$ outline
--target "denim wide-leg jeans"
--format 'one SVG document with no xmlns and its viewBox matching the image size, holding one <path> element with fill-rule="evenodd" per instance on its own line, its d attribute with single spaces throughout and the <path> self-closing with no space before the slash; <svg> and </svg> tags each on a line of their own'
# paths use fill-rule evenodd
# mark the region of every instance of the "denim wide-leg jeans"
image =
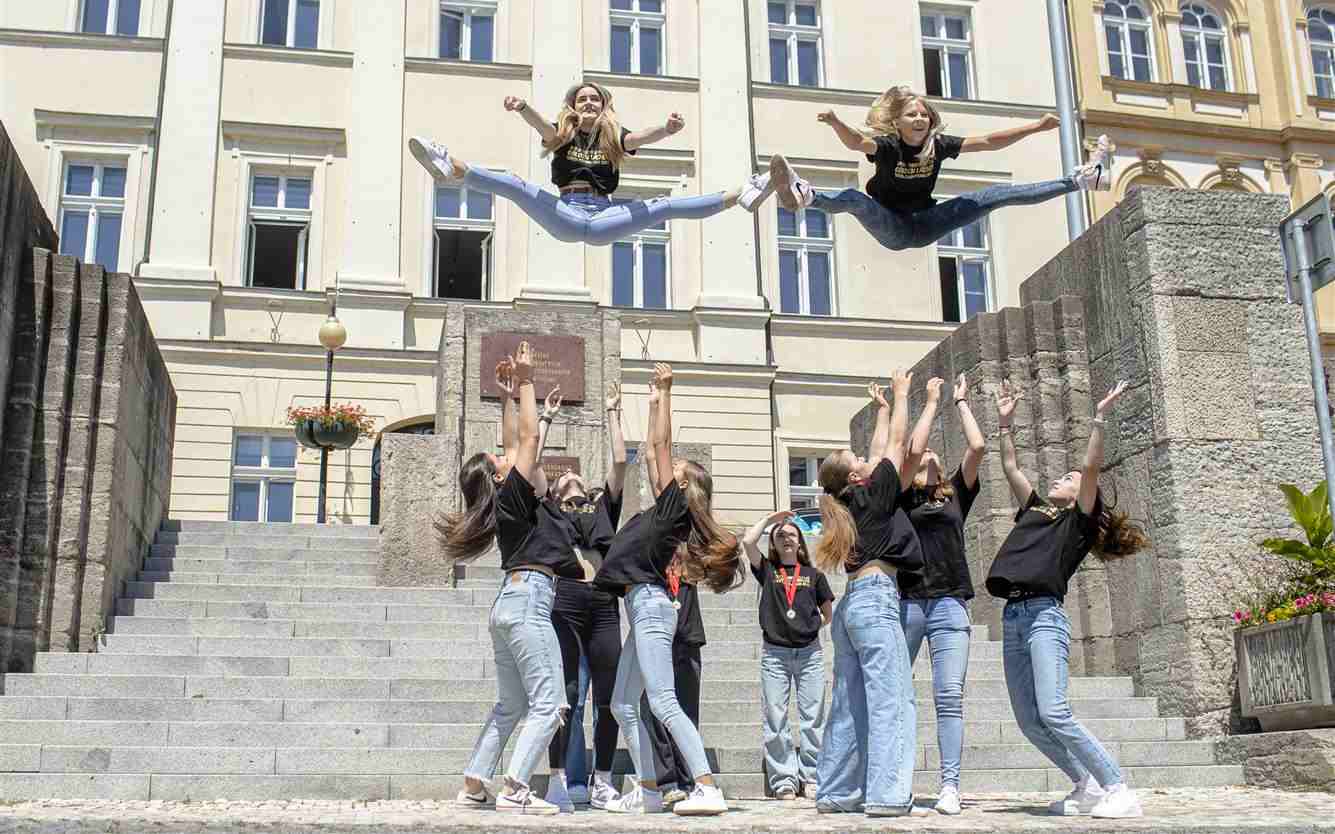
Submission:
<svg viewBox="0 0 1335 834">
<path fill-rule="evenodd" d="M 770 791 L 777 793 L 784 785 L 796 790 L 802 785 L 817 784 L 817 764 L 822 742 L 825 706 L 825 679 L 822 647 L 818 639 L 802 649 L 763 644 L 761 660 L 762 710 L 765 764 Z M 795 749 L 788 719 L 790 699 L 795 682 L 801 742 L 800 751 Z"/>
</svg>

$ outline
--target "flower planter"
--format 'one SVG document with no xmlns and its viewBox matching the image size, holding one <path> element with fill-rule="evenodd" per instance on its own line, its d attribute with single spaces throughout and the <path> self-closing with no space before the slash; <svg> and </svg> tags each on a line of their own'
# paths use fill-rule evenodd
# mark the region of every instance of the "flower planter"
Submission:
<svg viewBox="0 0 1335 834">
<path fill-rule="evenodd" d="M 1235 648 L 1242 715 L 1257 718 L 1265 732 L 1335 726 L 1335 681 L 1331 678 L 1335 667 L 1335 616 L 1315 614 L 1286 621 L 1235 630 Z"/>
<path fill-rule="evenodd" d="M 354 445 L 359 436 L 359 428 L 353 424 L 335 424 L 328 427 L 315 420 L 304 420 L 294 424 L 294 433 L 299 443 L 305 447 L 315 449 L 347 449 Z"/>
</svg>

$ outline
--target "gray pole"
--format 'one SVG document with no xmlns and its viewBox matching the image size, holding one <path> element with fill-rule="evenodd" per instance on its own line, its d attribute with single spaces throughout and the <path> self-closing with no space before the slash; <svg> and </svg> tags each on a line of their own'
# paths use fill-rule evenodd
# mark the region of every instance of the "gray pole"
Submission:
<svg viewBox="0 0 1335 834">
<path fill-rule="evenodd" d="M 1061 120 L 1060 133 L 1061 160 L 1064 172 L 1072 172 L 1081 164 L 1082 156 L 1080 147 L 1079 128 L 1074 102 L 1068 31 L 1064 0 L 1047 0 L 1049 31 L 1058 114 Z M 1083 191 L 1067 193 L 1065 200 L 1069 238 L 1074 240 L 1084 233 L 1087 227 Z"/>
<path fill-rule="evenodd" d="M 1333 436 L 1329 403 L 1311 280 L 1311 269 L 1305 227 L 1295 222 L 1289 229 L 1297 264 L 1311 364 L 1313 388 L 1315 393 L 1317 417 L 1319 424 L 1328 494 L 1328 502 L 1333 518 L 1335 518 L 1335 440 Z"/>
</svg>

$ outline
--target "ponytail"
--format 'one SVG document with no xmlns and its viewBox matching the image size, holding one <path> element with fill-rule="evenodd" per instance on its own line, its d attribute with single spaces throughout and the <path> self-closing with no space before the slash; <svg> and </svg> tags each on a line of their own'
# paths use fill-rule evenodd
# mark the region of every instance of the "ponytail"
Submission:
<svg viewBox="0 0 1335 834">
<path fill-rule="evenodd" d="M 496 469 L 491 459 L 484 453 L 478 453 L 468 459 L 460 469 L 459 484 L 466 507 L 462 512 L 444 513 L 438 516 L 434 524 L 447 560 L 453 564 L 469 562 L 484 554 L 493 546 L 496 529 L 496 488 L 494 480 Z"/>
<path fill-rule="evenodd" d="M 1128 513 L 1119 510 L 1114 506 L 1103 505 L 1098 520 L 1098 532 L 1093 549 L 1106 559 L 1117 558 L 1133 554 L 1146 548 L 1149 542 L 1144 530 L 1136 523 L 1130 520 Z"/>
<path fill-rule="evenodd" d="M 687 540 L 678 546 L 675 561 L 680 567 L 682 577 L 691 584 L 703 584 L 716 593 L 723 593 L 740 585 L 743 577 L 738 572 L 738 538 L 720 526 L 712 515 L 712 479 L 705 469 L 692 460 L 685 461 L 686 498 L 692 526 Z"/>
<path fill-rule="evenodd" d="M 850 511 L 836 496 L 848 488 L 848 478 L 852 468 L 852 454 L 846 450 L 827 456 L 818 471 L 818 483 L 825 490 L 819 501 L 822 523 L 822 535 L 816 550 L 815 561 L 817 567 L 830 573 L 844 564 L 852 554 L 857 542 L 857 530 Z"/>
</svg>

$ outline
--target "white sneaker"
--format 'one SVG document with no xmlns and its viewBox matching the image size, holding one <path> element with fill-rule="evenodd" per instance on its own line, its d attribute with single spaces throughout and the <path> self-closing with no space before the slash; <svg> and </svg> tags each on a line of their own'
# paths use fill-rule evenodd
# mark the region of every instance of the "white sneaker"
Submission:
<svg viewBox="0 0 1335 834">
<path fill-rule="evenodd" d="M 1105 134 L 1098 137 L 1096 149 L 1091 155 L 1089 162 L 1075 172 L 1074 177 L 1081 189 L 1095 191 L 1109 191 L 1111 187 L 1113 170 L 1115 162 L 1109 137 Z"/>
<path fill-rule="evenodd" d="M 935 809 L 939 813 L 945 815 L 959 815 L 961 812 L 961 804 L 960 795 L 957 787 L 953 785 L 946 785 L 942 787 Z"/>
<path fill-rule="evenodd" d="M 746 211 L 754 213 L 757 209 L 774 191 L 769 173 L 752 175 L 743 187 L 738 202 Z"/>
<path fill-rule="evenodd" d="M 610 813 L 629 814 L 644 814 L 643 790 L 638 786 L 631 790 L 606 802 L 603 809 Z M 598 786 L 594 786 L 596 792 Z"/>
<path fill-rule="evenodd" d="M 1106 793 L 1098 785 L 1091 776 L 1086 776 L 1083 782 L 1077 784 L 1073 790 L 1064 798 L 1050 803 L 1049 808 L 1049 814 L 1064 816 L 1088 815 L 1103 798 Z"/>
<path fill-rule="evenodd" d="M 505 812 L 532 815 L 555 815 L 560 813 L 560 808 L 556 805 L 539 798 L 528 788 L 520 788 L 511 794 L 502 794 L 497 796 L 495 808 L 499 812 Z"/>
<path fill-rule="evenodd" d="M 609 810 L 608 805 L 621 797 L 616 790 L 609 783 L 595 779 L 589 795 L 589 803 L 592 808 L 602 810 Z"/>
<path fill-rule="evenodd" d="M 672 810 L 674 814 L 685 816 L 701 816 L 718 815 L 724 813 L 728 810 L 727 803 L 722 791 L 718 787 L 711 785 L 697 784 L 688 798 L 675 804 Z"/>
<path fill-rule="evenodd" d="M 687 799 L 687 794 L 684 790 L 675 787 L 670 790 L 662 792 L 662 803 L 665 809 L 670 810 L 677 802 Z"/>
<path fill-rule="evenodd" d="M 496 807 L 497 796 L 484 784 L 480 792 L 475 794 L 468 792 L 466 788 L 460 790 L 456 797 L 455 804 L 459 806 L 478 809 L 487 809 Z"/>
<path fill-rule="evenodd" d="M 790 785 L 785 784 L 776 791 L 775 795 L 777 799 L 787 801 L 795 800 L 797 797 L 797 790 Z"/>
<path fill-rule="evenodd" d="M 453 163 L 445 146 L 424 137 L 414 136 L 408 142 L 409 149 L 414 157 L 431 175 L 435 180 L 444 182 L 456 180 L 453 169 Z"/>
<path fill-rule="evenodd" d="M 776 154 L 771 157 L 770 170 L 771 182 L 779 202 L 783 207 L 793 211 L 812 205 L 814 198 L 814 192 L 808 183 L 800 177 L 782 155 Z"/>
<path fill-rule="evenodd" d="M 1124 784 L 1119 784 L 1109 788 L 1101 799 L 1090 812 L 1090 816 L 1097 818 L 1121 819 L 1130 818 L 1138 818 L 1143 816 L 1143 810 L 1134 791 Z"/>
<path fill-rule="evenodd" d="M 583 784 L 577 784 L 575 785 L 567 785 L 567 791 L 571 803 L 576 806 L 585 805 L 589 805 L 591 800 L 590 790 L 588 786 Z"/>
<path fill-rule="evenodd" d="M 561 813 L 573 813 L 575 808 L 568 792 L 564 776 L 559 777 L 553 776 L 549 780 L 545 801 L 556 806 Z"/>
</svg>

